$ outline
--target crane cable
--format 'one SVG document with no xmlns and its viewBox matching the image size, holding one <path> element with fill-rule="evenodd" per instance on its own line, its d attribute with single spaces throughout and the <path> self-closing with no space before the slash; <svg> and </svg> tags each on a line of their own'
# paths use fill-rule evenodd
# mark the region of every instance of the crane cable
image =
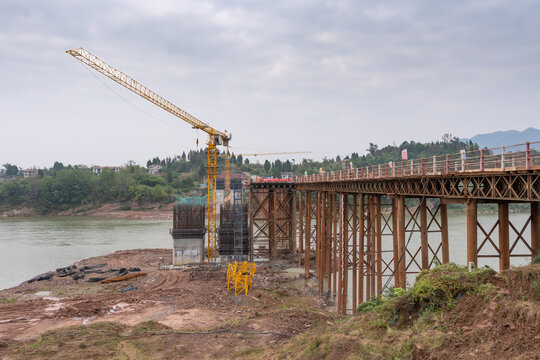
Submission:
<svg viewBox="0 0 540 360">
<path fill-rule="evenodd" d="M 91 71 L 88 67 L 83 64 L 85 63 L 80 63 L 86 70 L 102 84 L 106 87 L 112 92 L 129 105 L 131 106 L 143 114 L 166 125 L 179 127 L 184 125 L 177 124 L 165 121 L 165 120 L 158 118 L 147 112 L 128 100 L 118 92 L 106 83 L 98 76 Z"/>
</svg>

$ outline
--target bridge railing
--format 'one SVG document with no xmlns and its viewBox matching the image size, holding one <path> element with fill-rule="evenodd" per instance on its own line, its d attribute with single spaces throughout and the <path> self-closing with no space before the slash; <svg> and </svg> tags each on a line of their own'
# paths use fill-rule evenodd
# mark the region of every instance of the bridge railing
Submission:
<svg viewBox="0 0 540 360">
<path fill-rule="evenodd" d="M 297 183 L 314 182 L 344 181 L 362 179 L 404 177 L 408 176 L 439 175 L 453 173 L 501 171 L 510 170 L 526 170 L 540 165 L 540 140 L 521 144 L 467 151 L 463 150 L 458 153 L 448 154 L 426 158 L 403 160 L 382 164 L 370 165 L 359 168 L 294 177 Z"/>
</svg>

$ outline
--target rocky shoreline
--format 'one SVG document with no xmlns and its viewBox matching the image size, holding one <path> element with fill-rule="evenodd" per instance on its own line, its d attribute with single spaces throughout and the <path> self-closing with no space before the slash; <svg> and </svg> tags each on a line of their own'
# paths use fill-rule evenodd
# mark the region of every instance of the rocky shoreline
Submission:
<svg viewBox="0 0 540 360">
<path fill-rule="evenodd" d="M 77 208 L 45 214 L 41 214 L 33 208 L 25 207 L 3 211 L 0 212 L 0 218 L 17 217 L 46 216 L 86 216 L 144 220 L 172 220 L 172 210 L 173 204 L 152 203 L 142 205 L 132 204 L 127 208 L 125 204 L 115 203 L 110 204 L 104 204 L 96 207 L 82 206 Z"/>
</svg>

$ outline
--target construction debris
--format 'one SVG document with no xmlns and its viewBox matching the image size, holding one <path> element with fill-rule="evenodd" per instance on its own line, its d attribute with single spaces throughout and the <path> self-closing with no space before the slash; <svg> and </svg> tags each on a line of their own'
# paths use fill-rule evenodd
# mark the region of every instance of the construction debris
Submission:
<svg viewBox="0 0 540 360">
<path fill-rule="evenodd" d="M 123 281 L 139 277 L 142 277 L 147 275 L 147 273 L 141 272 L 137 272 L 139 273 L 134 273 L 121 276 L 114 278 L 103 280 L 101 282 L 102 284 L 106 284 L 110 283 Z"/>
<path fill-rule="evenodd" d="M 228 292 L 234 285 L 235 296 L 241 294 L 243 291 L 247 295 L 249 289 L 251 289 L 256 268 L 256 263 L 249 263 L 245 261 L 240 263 L 236 262 L 228 264 L 227 277 L 227 288 Z"/>
</svg>

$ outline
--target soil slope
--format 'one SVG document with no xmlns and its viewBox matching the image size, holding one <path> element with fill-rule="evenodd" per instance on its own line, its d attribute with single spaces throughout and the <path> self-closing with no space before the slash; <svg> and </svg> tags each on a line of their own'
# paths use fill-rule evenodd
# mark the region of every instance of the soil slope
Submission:
<svg viewBox="0 0 540 360">
<path fill-rule="evenodd" d="M 420 274 L 414 287 L 405 292 L 397 290 L 387 291 L 384 297 L 364 303 L 356 314 L 348 316 L 335 316 L 332 312 L 331 297 L 320 298 L 315 288 L 316 280 L 293 279 L 295 271 L 284 271 L 296 265 L 285 260 L 258 264 L 253 290 L 247 295 L 236 296 L 225 289 L 225 268 L 211 272 L 203 271 L 161 270 L 159 265 L 169 263 L 170 249 L 120 251 L 107 256 L 88 259 L 75 264 L 77 269 L 60 270 L 72 275 L 27 283 L 0 292 L 0 359 L 32 359 L 55 358 L 78 359 L 110 358 L 129 359 L 444 359 L 540 359 L 540 265 L 536 264 L 510 270 L 501 275 L 488 268 L 469 273 L 463 268 L 449 263 Z M 118 283 L 106 284 L 88 282 L 90 277 L 113 277 L 123 272 L 144 273 L 148 275 Z M 81 269 L 86 269 L 84 279 L 73 280 Z"/>
</svg>

